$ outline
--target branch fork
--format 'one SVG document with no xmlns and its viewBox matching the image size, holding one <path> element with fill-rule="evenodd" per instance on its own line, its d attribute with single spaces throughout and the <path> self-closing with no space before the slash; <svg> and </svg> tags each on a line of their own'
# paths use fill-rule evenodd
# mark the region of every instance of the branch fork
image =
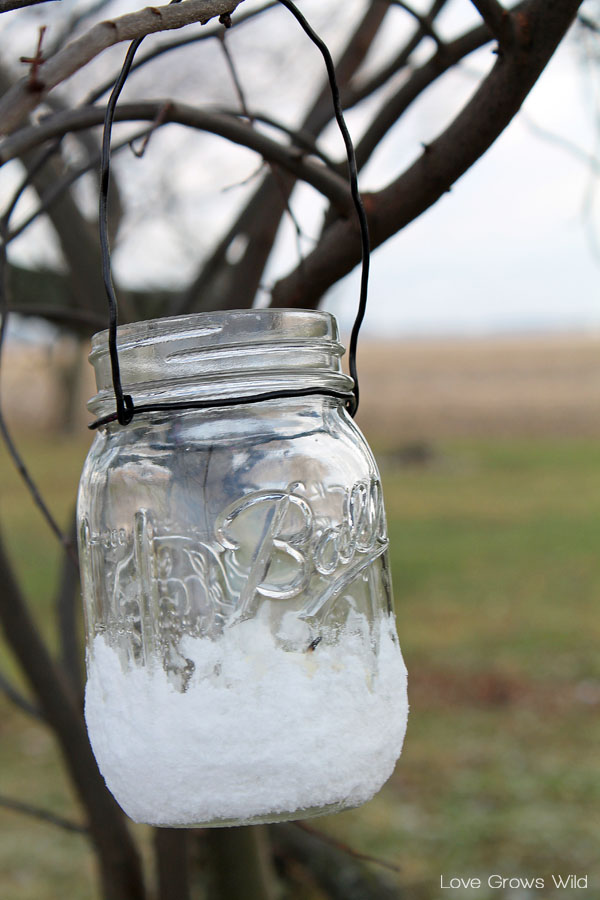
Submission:
<svg viewBox="0 0 600 900">
<path fill-rule="evenodd" d="M 29 78 L 23 79 L 12 87 L 0 101 L 0 134 L 5 135 L 14 131 L 50 90 L 67 79 L 106 49 L 120 42 L 136 40 L 152 33 L 178 29 L 192 23 L 206 24 L 210 19 L 232 13 L 243 0 L 186 0 L 182 2 L 160 7 L 150 7 L 106 21 L 98 23 L 83 35 L 71 42 L 44 63 L 44 83 L 32 93 Z"/>
<path fill-rule="evenodd" d="M 32 57 L 20 57 L 20 62 L 31 66 L 27 83 L 28 90 L 32 93 L 40 93 L 44 88 L 44 84 L 39 77 L 39 73 L 42 66 L 47 60 L 43 55 L 42 50 L 43 41 L 46 30 L 46 26 L 40 26 L 39 33 L 38 43 L 35 55 Z"/>
</svg>

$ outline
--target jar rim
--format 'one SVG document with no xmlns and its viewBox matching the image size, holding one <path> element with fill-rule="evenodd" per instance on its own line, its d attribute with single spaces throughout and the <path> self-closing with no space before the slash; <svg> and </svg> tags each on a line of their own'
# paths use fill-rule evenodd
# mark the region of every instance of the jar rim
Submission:
<svg viewBox="0 0 600 900">
<path fill-rule="evenodd" d="M 122 325 L 117 329 L 117 344 L 123 389 L 132 394 L 135 404 L 192 399 L 217 399 L 247 394 L 266 393 L 272 391 L 325 388 L 329 391 L 347 393 L 352 390 L 353 380 L 341 370 L 341 358 L 345 350 L 339 342 L 337 321 L 331 313 L 319 310 L 265 308 L 261 309 L 225 310 L 159 318 Z M 115 404 L 108 344 L 108 329 L 94 335 L 89 360 L 95 370 L 98 393 L 87 405 L 94 414 L 104 413 Z"/>
<path fill-rule="evenodd" d="M 217 335 L 222 335 L 225 325 L 229 325 L 229 331 L 233 332 L 230 323 L 235 322 L 241 324 L 254 322 L 258 331 L 258 325 L 271 326 L 268 332 L 262 331 L 260 340 L 268 339 L 269 332 L 276 338 L 285 333 L 286 338 L 323 338 L 338 339 L 338 329 L 335 317 L 327 311 L 295 308 L 274 308 L 252 309 L 218 310 L 141 320 L 121 325 L 117 327 L 117 344 L 120 351 L 148 343 L 171 340 L 177 337 L 207 338 L 207 347 Z M 108 351 L 108 328 L 92 335 L 89 359 L 93 365 L 98 355 Z M 244 341 L 236 339 L 236 344 Z"/>
</svg>

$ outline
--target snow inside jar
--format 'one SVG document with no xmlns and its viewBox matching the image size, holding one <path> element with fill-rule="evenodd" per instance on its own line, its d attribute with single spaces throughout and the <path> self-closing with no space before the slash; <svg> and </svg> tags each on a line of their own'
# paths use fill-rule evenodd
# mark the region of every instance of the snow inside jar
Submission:
<svg viewBox="0 0 600 900">
<path fill-rule="evenodd" d="M 401 750 L 407 719 L 406 673 L 395 630 L 381 485 L 373 456 L 342 400 L 353 384 L 342 371 L 336 322 L 328 313 L 297 310 L 250 310 L 168 318 L 122 326 L 117 333 L 123 387 L 138 406 L 170 401 L 226 400 L 266 392 L 303 388 L 325 392 L 200 410 L 188 408 L 138 413 L 126 428 L 115 422 L 99 427 L 82 473 L 78 505 L 79 541 L 87 640 L 86 723 L 96 759 L 110 791 L 132 820 L 162 826 L 234 825 L 286 820 L 342 810 L 368 801 L 389 777 Z M 94 336 L 91 357 L 99 390 L 89 407 L 97 417 L 115 410 L 106 331 Z"/>
</svg>

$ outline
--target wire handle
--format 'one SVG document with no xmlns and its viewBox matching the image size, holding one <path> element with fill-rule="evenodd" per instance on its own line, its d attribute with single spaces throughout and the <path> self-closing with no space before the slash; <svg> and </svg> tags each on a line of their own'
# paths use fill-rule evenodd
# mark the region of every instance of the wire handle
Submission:
<svg viewBox="0 0 600 900">
<path fill-rule="evenodd" d="M 239 405 L 273 399 L 320 394 L 333 395 L 344 400 L 349 414 L 354 418 L 359 404 L 359 385 L 356 358 L 359 332 L 366 312 L 370 263 L 370 243 L 367 217 L 359 190 L 356 158 L 353 144 L 343 114 L 341 99 L 332 56 L 327 46 L 291 0 L 279 0 L 291 13 L 322 54 L 327 71 L 336 121 L 343 138 L 347 155 L 350 190 L 360 227 L 362 268 L 358 309 L 351 333 L 348 357 L 349 370 L 354 382 L 352 394 L 315 389 L 288 390 L 258 394 L 231 399 L 226 404 L 222 401 L 163 402 L 159 404 L 136 406 L 131 395 L 123 393 L 117 345 L 118 303 L 113 283 L 108 232 L 108 197 L 110 181 L 110 148 L 112 129 L 117 102 L 133 63 L 134 57 L 143 39 L 139 37 L 130 44 L 121 70 L 109 97 L 104 120 L 101 155 L 101 177 L 99 207 L 99 225 L 103 278 L 109 306 L 109 333 L 108 342 L 113 386 L 117 411 L 90 424 L 91 429 L 116 421 L 122 426 L 128 425 L 136 413 L 171 409 L 219 407 L 225 405 Z"/>
<path fill-rule="evenodd" d="M 100 238 L 103 279 L 109 305 L 109 351 L 113 385 L 117 410 L 116 417 L 120 425 L 124 426 L 130 423 L 135 413 L 134 401 L 130 395 L 124 395 L 121 380 L 117 344 L 118 305 L 112 277 L 112 273 L 108 232 L 108 197 L 110 181 L 110 148 L 113 120 L 118 99 L 129 73 L 136 53 L 143 39 L 139 38 L 130 44 L 121 70 L 109 97 L 104 120 L 101 153 L 99 209 L 99 234 Z"/>
</svg>

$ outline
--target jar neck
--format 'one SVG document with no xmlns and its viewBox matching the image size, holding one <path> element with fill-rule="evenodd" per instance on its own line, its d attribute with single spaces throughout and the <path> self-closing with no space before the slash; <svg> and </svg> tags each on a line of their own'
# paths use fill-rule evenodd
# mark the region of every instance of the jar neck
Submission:
<svg viewBox="0 0 600 900">
<path fill-rule="evenodd" d="M 271 391 L 307 389 L 347 392 L 352 390 L 353 380 L 342 372 L 341 360 L 344 350 L 339 342 L 337 324 L 332 315 L 323 311 L 267 309 L 205 313 L 139 322 L 119 327 L 117 334 L 117 345 L 124 393 L 131 394 L 136 405 L 171 401 L 228 399 Z M 98 392 L 88 405 L 93 414 L 100 416 L 112 410 L 115 404 L 108 348 L 108 331 L 103 331 L 93 337 L 90 361 L 94 367 Z"/>
</svg>

